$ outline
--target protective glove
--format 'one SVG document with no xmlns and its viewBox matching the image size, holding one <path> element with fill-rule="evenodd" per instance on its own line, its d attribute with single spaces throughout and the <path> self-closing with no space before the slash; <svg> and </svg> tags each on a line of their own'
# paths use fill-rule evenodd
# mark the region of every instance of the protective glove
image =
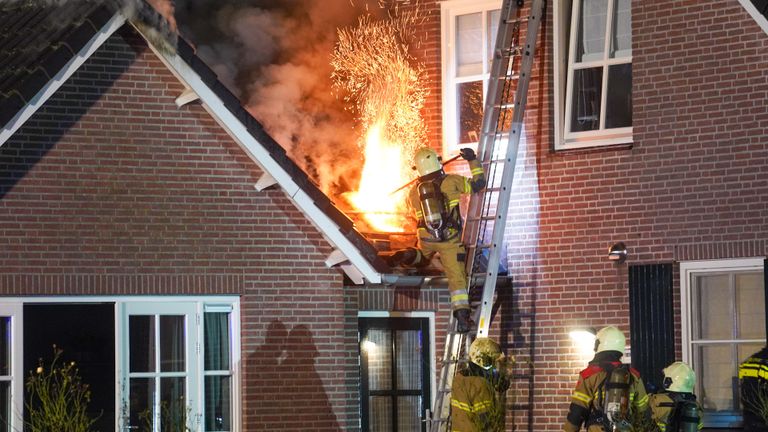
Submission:
<svg viewBox="0 0 768 432">
<path fill-rule="evenodd" d="M 474 150 L 470 148 L 461 148 L 460 151 L 460 156 L 464 159 L 468 161 L 472 161 L 476 159 L 476 154 Z"/>
</svg>

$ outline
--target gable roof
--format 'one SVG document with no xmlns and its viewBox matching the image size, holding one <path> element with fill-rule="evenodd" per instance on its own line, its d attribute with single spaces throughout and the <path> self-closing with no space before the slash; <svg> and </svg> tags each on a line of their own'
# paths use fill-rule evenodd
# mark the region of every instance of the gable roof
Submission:
<svg viewBox="0 0 768 432">
<path fill-rule="evenodd" d="M 128 21 L 127 11 L 111 3 L 77 0 L 58 5 L 39 2 L 17 2 L 0 6 L 0 127 L 0 147 L 4 144 L 13 134 L 116 30 L 129 21 L 146 40 L 149 46 L 187 89 L 176 101 L 179 106 L 199 98 L 204 107 L 265 173 L 255 186 L 258 191 L 273 185 L 279 185 L 293 202 L 318 229 L 335 250 L 325 261 L 329 267 L 339 266 L 355 283 L 380 283 L 392 278 L 384 274 L 390 270 L 372 245 L 355 229 L 354 225 L 290 158 L 285 151 L 243 107 L 240 101 L 218 79 L 216 75 L 195 53 L 192 47 L 181 38 L 175 39 L 176 49 L 171 51 L 155 38 L 146 33 L 156 29 L 141 24 L 165 22 L 153 9 L 144 3 Z"/>
<path fill-rule="evenodd" d="M 747 11 L 758 24 L 764 32 L 768 34 L 768 0 L 739 0 L 739 1 Z"/>
</svg>

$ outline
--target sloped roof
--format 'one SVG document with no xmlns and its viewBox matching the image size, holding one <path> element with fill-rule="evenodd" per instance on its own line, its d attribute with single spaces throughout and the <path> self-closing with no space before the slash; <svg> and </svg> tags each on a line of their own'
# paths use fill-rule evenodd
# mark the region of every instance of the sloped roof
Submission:
<svg viewBox="0 0 768 432">
<path fill-rule="evenodd" d="M 126 12 L 111 1 L 72 0 L 59 4 L 27 0 L 0 5 L 0 127 L 0 146 L 4 143 L 58 87 L 105 40 L 126 21 Z M 379 283 L 389 268 L 377 254 L 376 249 L 355 229 L 354 225 L 290 158 L 285 151 L 243 107 L 240 101 L 218 79 L 216 75 L 195 53 L 193 48 L 181 38 L 172 41 L 177 47 L 174 53 L 156 45 L 145 35 L 149 45 L 180 81 L 202 101 L 209 112 L 269 177 L 268 183 L 278 183 L 297 206 L 337 250 L 325 261 L 328 266 L 339 265 L 354 280 L 360 283 L 363 277 L 371 283 Z M 138 10 L 133 10 L 132 20 L 154 23 L 165 21 L 142 1 Z M 135 26 L 140 33 L 148 28 Z"/>
</svg>

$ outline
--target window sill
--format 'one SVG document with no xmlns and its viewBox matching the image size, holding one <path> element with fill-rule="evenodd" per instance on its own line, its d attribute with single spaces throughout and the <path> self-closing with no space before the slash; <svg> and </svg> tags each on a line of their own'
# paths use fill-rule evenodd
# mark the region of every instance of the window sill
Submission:
<svg viewBox="0 0 768 432">
<path fill-rule="evenodd" d="M 620 137 L 581 138 L 567 139 L 564 142 L 556 143 L 554 148 L 555 152 L 564 151 L 586 149 L 615 148 L 631 148 L 633 144 L 633 136 L 622 136 Z"/>
</svg>

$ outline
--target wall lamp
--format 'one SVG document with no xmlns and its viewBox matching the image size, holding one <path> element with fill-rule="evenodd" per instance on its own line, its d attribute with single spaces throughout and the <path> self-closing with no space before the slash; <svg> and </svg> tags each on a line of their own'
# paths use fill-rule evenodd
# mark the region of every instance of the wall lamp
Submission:
<svg viewBox="0 0 768 432">
<path fill-rule="evenodd" d="M 619 242 L 611 246 L 608 253 L 608 259 L 615 262 L 615 263 L 620 264 L 624 263 L 627 257 L 628 253 L 626 246 L 623 242 Z"/>
<path fill-rule="evenodd" d="M 571 331 L 569 335 L 579 353 L 582 357 L 589 358 L 594 355 L 596 335 L 596 330 L 590 327 L 588 328 L 577 328 Z"/>
</svg>

